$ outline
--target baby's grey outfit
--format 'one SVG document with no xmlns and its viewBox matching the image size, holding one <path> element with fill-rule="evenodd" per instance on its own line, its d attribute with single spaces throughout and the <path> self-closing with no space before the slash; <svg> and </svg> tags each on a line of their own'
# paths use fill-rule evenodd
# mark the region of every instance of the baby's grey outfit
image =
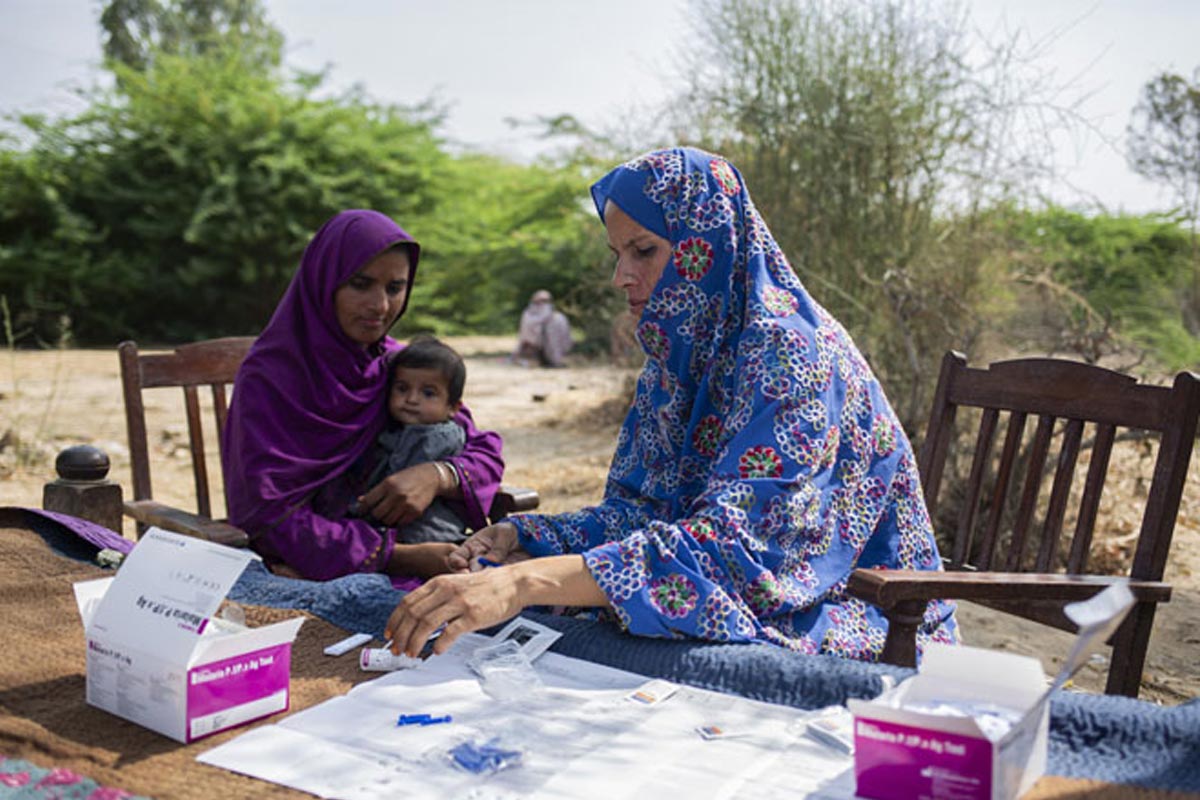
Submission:
<svg viewBox="0 0 1200 800">
<path fill-rule="evenodd" d="M 465 432 L 456 422 L 449 421 L 427 425 L 414 424 L 392 427 L 380 434 L 375 445 L 379 462 L 367 485 L 372 487 L 389 475 L 411 466 L 445 459 L 460 453 L 465 445 Z M 436 497 L 421 518 L 397 530 L 396 541 L 400 543 L 445 542 L 458 543 L 466 539 L 467 526 L 442 498 Z"/>
</svg>

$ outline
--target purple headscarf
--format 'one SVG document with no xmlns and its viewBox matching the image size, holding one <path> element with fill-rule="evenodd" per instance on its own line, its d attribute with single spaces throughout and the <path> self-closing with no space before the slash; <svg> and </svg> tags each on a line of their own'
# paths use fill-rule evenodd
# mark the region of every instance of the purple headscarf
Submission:
<svg viewBox="0 0 1200 800">
<path fill-rule="evenodd" d="M 347 210 L 327 221 L 307 246 L 297 272 L 238 373 L 223 438 L 222 455 L 231 523 L 249 531 L 256 549 L 268 556 L 280 558 L 307 576 L 322 579 L 349 572 L 382 570 L 394 543 L 394 531 L 383 534 L 362 520 L 344 519 L 344 509 L 311 508 L 315 494 L 362 458 L 385 424 L 386 354 L 401 346 L 387 336 L 365 349 L 347 336 L 337 319 L 333 297 L 338 287 L 378 255 L 395 246 L 406 246 L 411 264 L 410 287 L 416 272 L 420 246 L 389 217 L 371 210 Z M 468 447 L 454 462 L 462 476 L 466 517 L 476 527 L 482 525 L 503 468 L 498 435 L 476 431 L 468 414 L 455 417 L 466 428 Z"/>
<path fill-rule="evenodd" d="M 382 349 L 394 349 L 397 343 L 385 337 L 378 345 L 365 349 L 342 332 L 333 307 L 336 288 L 375 257 L 395 245 L 407 244 L 411 266 L 410 287 L 418 265 L 419 245 L 390 218 L 373 210 L 344 210 L 324 224 L 306 248 L 299 269 L 239 371 L 223 451 L 231 523 L 251 530 L 272 522 L 294 504 L 343 471 L 364 453 L 385 422 L 385 408 L 378 400 L 386 378 Z M 246 424 L 251 408 L 255 425 Z"/>
</svg>

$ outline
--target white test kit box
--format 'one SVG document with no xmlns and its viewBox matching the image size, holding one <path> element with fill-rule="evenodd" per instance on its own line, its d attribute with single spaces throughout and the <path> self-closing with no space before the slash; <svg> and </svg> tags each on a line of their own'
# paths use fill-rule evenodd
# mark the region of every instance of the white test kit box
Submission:
<svg viewBox="0 0 1200 800">
<path fill-rule="evenodd" d="M 847 704 L 854 717 L 856 796 L 878 800 L 1009 800 L 1027 791 L 1046 769 L 1050 693 L 1068 682 L 1092 651 L 1115 631 L 1134 603 L 1128 588 L 1118 583 L 1084 602 L 1066 606 L 1066 613 L 1081 629 L 1060 673 L 1048 688 L 1041 664 L 1036 658 L 969 647 L 929 644 L 918 674 L 871 701 L 850 699 Z"/>
<path fill-rule="evenodd" d="M 150 528 L 124 561 L 115 577 L 77 583 L 74 587 L 86 638 L 86 699 L 89 704 L 185 743 L 289 708 L 290 646 L 304 618 L 297 618 L 254 629 L 233 625 L 215 617 L 222 601 L 249 562 L 258 557 L 251 552 Z"/>
</svg>

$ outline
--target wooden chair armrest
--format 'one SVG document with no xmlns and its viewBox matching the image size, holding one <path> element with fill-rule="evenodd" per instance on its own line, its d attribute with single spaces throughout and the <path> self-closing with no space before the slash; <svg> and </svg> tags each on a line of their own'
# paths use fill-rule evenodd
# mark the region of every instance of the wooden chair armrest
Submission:
<svg viewBox="0 0 1200 800">
<path fill-rule="evenodd" d="M 244 531 L 229 524 L 204 517 L 150 500 L 124 502 L 124 513 L 143 524 L 156 526 L 164 529 L 234 547 L 248 547 L 250 538 Z"/>
<path fill-rule="evenodd" d="M 540 498 L 536 490 L 502 484 L 494 498 L 489 514 L 492 521 L 496 521 L 514 513 L 532 510 L 538 507 Z"/>
<path fill-rule="evenodd" d="M 999 607 L 1010 605 L 1034 606 L 1048 601 L 1067 602 L 1086 600 L 1113 583 L 1124 582 L 1138 602 L 1167 602 L 1171 595 L 1171 586 L 1162 582 L 1136 581 L 1116 577 L 1029 573 L 951 572 L 904 570 L 858 569 L 852 573 L 847 586 L 847 594 L 881 608 L 888 620 L 889 627 L 881 659 L 887 663 L 916 666 L 916 629 L 922 622 L 927 602 L 936 599 L 974 600 Z M 1065 618 L 1059 608 L 1054 612 L 1044 612 L 1041 621 L 1063 627 Z"/>
<path fill-rule="evenodd" d="M 886 609 L 906 600 L 960 599 L 1013 600 L 1054 600 L 1068 602 L 1087 599 L 1113 583 L 1125 583 L 1138 602 L 1168 602 L 1173 588 L 1167 583 L 1148 581 L 1136 581 L 1118 577 L 1031 573 L 981 572 L 952 572 L 904 570 L 857 569 L 852 574 L 847 587 L 847 593 Z"/>
</svg>

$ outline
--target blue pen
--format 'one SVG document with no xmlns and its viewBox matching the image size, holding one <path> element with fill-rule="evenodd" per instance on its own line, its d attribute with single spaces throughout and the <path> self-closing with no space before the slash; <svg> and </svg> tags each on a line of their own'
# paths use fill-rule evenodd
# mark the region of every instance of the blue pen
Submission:
<svg viewBox="0 0 1200 800">
<path fill-rule="evenodd" d="M 484 567 L 499 567 L 503 566 L 503 564 L 481 557 L 480 556 L 477 560 L 480 565 Z"/>
</svg>

